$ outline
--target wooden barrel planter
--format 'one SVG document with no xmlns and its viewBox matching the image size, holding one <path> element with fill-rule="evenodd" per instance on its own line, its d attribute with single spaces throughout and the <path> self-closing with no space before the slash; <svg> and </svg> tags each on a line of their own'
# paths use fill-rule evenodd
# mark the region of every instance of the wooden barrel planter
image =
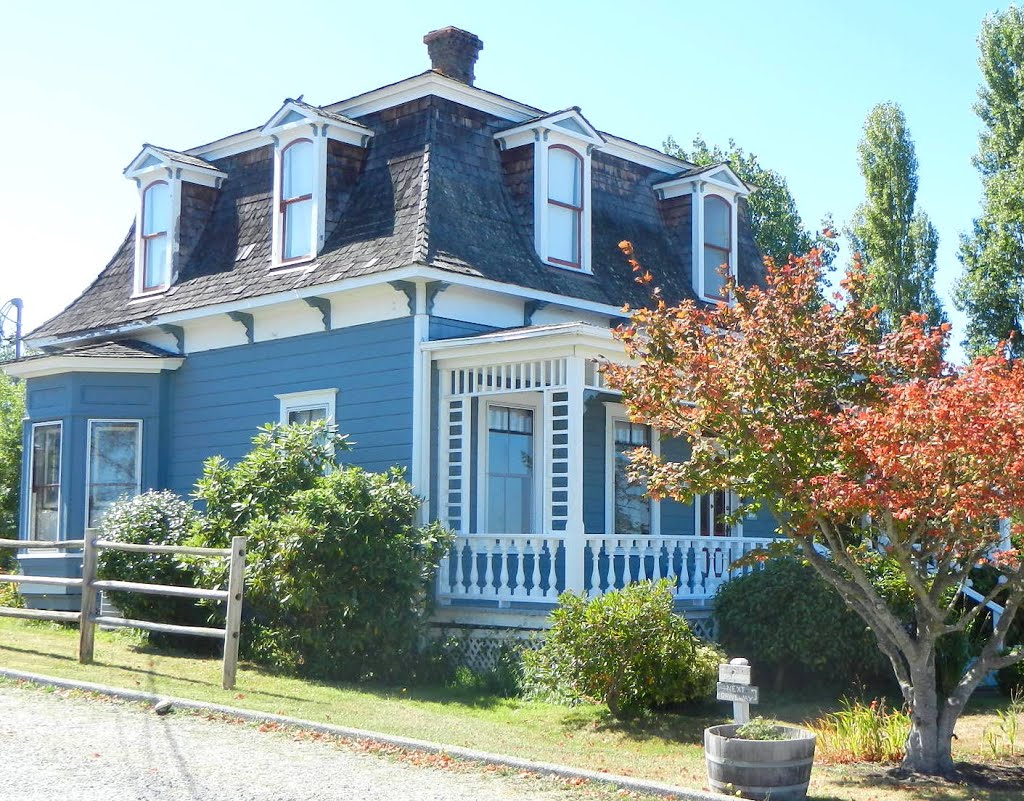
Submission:
<svg viewBox="0 0 1024 801">
<path fill-rule="evenodd" d="M 741 794 L 743 798 L 776 801 L 799 801 L 805 798 L 812 768 L 816 737 L 814 733 L 798 727 L 779 726 L 787 739 L 779 740 L 755 740 L 739 739 L 734 736 L 739 725 L 728 724 L 705 728 L 704 742 L 710 790 L 730 795 Z"/>
</svg>

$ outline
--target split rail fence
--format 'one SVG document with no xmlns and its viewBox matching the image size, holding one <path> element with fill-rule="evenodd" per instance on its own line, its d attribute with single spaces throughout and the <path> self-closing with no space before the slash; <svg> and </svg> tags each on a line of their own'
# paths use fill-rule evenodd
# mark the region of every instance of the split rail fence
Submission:
<svg viewBox="0 0 1024 801">
<path fill-rule="evenodd" d="M 121 543 L 88 536 L 84 539 L 52 542 L 0 539 L 0 548 L 20 550 L 31 549 L 83 550 L 82 578 L 0 574 L 0 583 L 39 585 L 81 589 L 80 612 L 30 609 L 0 606 L 0 617 L 8 617 L 80 624 L 79 661 L 88 665 L 93 661 L 96 626 L 137 629 L 179 635 L 221 639 L 224 645 L 222 679 L 223 689 L 234 689 L 236 679 L 245 565 L 246 536 L 232 537 L 231 548 L 210 548 Z M 166 555 L 187 555 L 228 560 L 229 567 L 227 589 L 212 589 L 97 579 L 98 554 L 103 550 Z M 124 592 L 226 602 L 226 622 L 224 628 L 188 626 L 108 616 L 97 611 L 98 591 Z"/>
</svg>

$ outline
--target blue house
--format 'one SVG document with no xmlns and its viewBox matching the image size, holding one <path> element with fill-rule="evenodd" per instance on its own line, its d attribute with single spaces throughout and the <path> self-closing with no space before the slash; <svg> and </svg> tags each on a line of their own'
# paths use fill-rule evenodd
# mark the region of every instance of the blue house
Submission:
<svg viewBox="0 0 1024 801">
<path fill-rule="evenodd" d="M 535 628 L 564 588 L 600 593 L 641 577 L 673 575 L 680 604 L 699 618 L 735 558 L 772 537 L 774 525 L 758 517 L 728 527 L 719 518 L 733 500 L 721 493 L 688 505 L 651 501 L 624 479 L 625 451 L 644 443 L 682 459 L 686 447 L 629 420 L 616 393 L 606 388 L 596 360 L 625 358 L 610 329 L 625 320 L 624 304 L 641 305 L 646 299 L 616 245 L 628 238 L 669 299 L 719 300 L 722 262 L 743 282 L 759 281 L 761 265 L 749 224 L 748 187 L 725 163 L 701 168 L 595 128 L 577 107 L 548 113 L 475 86 L 473 68 L 483 43 L 469 32 L 449 27 L 426 35 L 431 70 L 325 107 L 289 98 L 263 124 L 182 152 L 146 144 L 123 172 L 138 188 L 138 214 L 111 260 L 77 300 L 26 338 L 41 354 L 3 366 L 28 387 L 21 537 L 40 540 L 80 539 L 117 497 L 157 487 L 188 494 L 206 458 L 217 453 L 234 460 L 246 452 L 257 427 L 268 421 L 333 420 L 357 445 L 345 459 L 374 471 L 401 464 L 424 500 L 423 516 L 442 520 L 459 535 L 439 577 L 437 622 L 447 625 Z M 74 574 L 79 557 L 43 550 L 22 556 L 26 572 Z M 53 606 L 76 604 L 46 587 L 31 600 Z"/>
</svg>

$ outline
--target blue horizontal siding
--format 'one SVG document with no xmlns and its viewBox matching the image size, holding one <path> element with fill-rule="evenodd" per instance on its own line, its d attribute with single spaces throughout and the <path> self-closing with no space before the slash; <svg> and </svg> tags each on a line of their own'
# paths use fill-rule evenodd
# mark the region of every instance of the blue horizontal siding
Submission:
<svg viewBox="0 0 1024 801">
<path fill-rule="evenodd" d="M 472 336 L 478 334 L 498 330 L 498 327 L 440 317 L 431 316 L 429 321 L 428 334 L 430 340 L 440 340 Z"/>
<path fill-rule="evenodd" d="M 336 415 L 339 431 L 355 443 L 353 451 L 341 454 L 342 461 L 376 471 L 399 465 L 409 469 L 412 445 L 412 384 L 413 344 L 412 319 L 406 318 L 217 350 L 190 354 L 181 368 L 172 375 L 168 420 L 172 443 L 168 451 L 168 486 L 181 494 L 189 494 L 206 458 L 218 454 L 233 462 L 248 452 L 257 427 L 280 418 L 279 394 L 337 388 Z"/>
<path fill-rule="evenodd" d="M 606 408 L 597 396 L 589 400 L 585 406 L 583 424 L 583 503 L 584 525 L 586 534 L 601 534 L 605 532 L 605 518 L 606 488 L 605 484 L 606 436 Z"/>
</svg>

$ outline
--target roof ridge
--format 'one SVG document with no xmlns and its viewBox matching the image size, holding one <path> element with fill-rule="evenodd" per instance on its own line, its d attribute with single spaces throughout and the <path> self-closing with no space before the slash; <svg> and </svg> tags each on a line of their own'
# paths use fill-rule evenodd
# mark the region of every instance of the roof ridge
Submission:
<svg viewBox="0 0 1024 801">
<path fill-rule="evenodd" d="M 413 255 L 414 262 L 426 263 L 429 255 L 429 223 L 428 216 L 430 181 L 431 138 L 433 125 L 431 121 L 428 125 L 428 137 L 423 149 L 421 172 L 419 200 L 417 214 Z"/>
</svg>

